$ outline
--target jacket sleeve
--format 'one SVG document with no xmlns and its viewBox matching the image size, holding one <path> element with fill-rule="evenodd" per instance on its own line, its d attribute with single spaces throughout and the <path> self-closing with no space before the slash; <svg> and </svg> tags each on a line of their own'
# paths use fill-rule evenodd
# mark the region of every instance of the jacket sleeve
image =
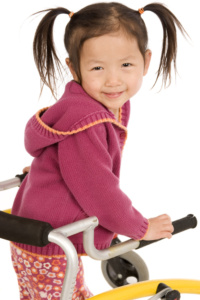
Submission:
<svg viewBox="0 0 200 300">
<path fill-rule="evenodd" d="M 99 220 L 100 225 L 113 232 L 127 236 L 136 240 L 143 238 L 147 231 L 148 225 L 148 220 L 143 217 L 132 205 L 131 201 L 123 192 L 119 186 L 119 179 L 112 171 L 112 159 L 108 151 L 107 137 L 105 124 L 99 124 L 81 132 L 71 136 L 68 136 L 66 139 L 59 143 L 58 150 L 59 163 L 62 176 L 66 184 L 84 212 L 89 216 L 96 216 Z"/>
</svg>

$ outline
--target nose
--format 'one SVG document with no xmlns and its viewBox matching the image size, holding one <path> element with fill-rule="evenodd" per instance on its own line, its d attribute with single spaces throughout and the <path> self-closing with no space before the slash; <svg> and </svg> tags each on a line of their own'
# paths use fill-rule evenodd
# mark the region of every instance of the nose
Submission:
<svg viewBox="0 0 200 300">
<path fill-rule="evenodd" d="M 119 73 L 115 70 L 111 70 L 109 71 L 108 71 L 106 75 L 105 86 L 108 87 L 113 87 L 120 86 L 122 83 L 122 81 Z"/>
</svg>

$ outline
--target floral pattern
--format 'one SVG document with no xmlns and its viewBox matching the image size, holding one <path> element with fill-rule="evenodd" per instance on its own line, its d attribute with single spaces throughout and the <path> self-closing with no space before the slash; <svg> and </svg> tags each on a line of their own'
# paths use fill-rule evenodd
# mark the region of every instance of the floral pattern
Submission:
<svg viewBox="0 0 200 300">
<path fill-rule="evenodd" d="M 13 266 L 17 275 L 20 293 L 20 299 L 27 300 L 41 300 L 45 299 L 50 300 L 58 300 L 60 299 L 65 272 L 67 261 L 65 255 L 57 256 L 44 256 L 28 252 L 18 247 L 11 243 L 11 250 Z M 84 274 L 82 261 L 79 256 L 79 266 L 72 300 L 82 300 L 87 299 L 93 296 L 85 284 L 84 279 Z"/>
</svg>

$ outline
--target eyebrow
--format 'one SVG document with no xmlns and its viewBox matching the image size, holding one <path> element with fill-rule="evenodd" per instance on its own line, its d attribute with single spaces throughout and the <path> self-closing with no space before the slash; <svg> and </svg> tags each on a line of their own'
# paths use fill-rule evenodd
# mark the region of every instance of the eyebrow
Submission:
<svg viewBox="0 0 200 300">
<path fill-rule="evenodd" d="M 92 63 L 99 64 L 104 63 L 104 61 L 92 59 L 88 60 L 87 63 L 91 64 Z M 118 61 L 125 61 L 131 59 L 135 59 L 135 56 L 131 55 L 128 56 L 123 58 Z"/>
<path fill-rule="evenodd" d="M 88 60 L 87 63 L 102 63 L 104 62 L 100 60 L 90 59 L 92 60 Z"/>
<path fill-rule="evenodd" d="M 119 60 L 122 61 L 131 59 L 135 59 L 135 56 L 134 55 L 130 55 L 126 57 L 125 57 Z"/>
</svg>

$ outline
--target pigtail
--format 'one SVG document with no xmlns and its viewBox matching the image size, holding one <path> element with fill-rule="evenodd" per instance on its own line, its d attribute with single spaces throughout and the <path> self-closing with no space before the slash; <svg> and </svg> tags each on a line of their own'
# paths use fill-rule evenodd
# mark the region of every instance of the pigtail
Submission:
<svg viewBox="0 0 200 300">
<path fill-rule="evenodd" d="M 177 72 L 176 62 L 177 50 L 177 34 L 176 25 L 178 28 L 185 37 L 187 34 L 185 30 L 182 25 L 173 13 L 169 10 L 162 4 L 157 3 L 153 3 L 151 4 L 147 5 L 142 9 L 145 11 L 150 11 L 155 13 L 159 18 L 161 22 L 163 29 L 163 38 L 162 49 L 159 67 L 157 72 L 157 76 L 156 80 L 154 84 L 154 87 L 161 74 L 165 88 L 168 80 L 169 78 L 169 86 L 171 82 L 171 66 L 173 62 L 175 73 Z"/>
<path fill-rule="evenodd" d="M 70 11 L 64 8 L 58 7 L 60 8 L 44 10 L 37 13 L 48 12 L 42 19 L 39 24 L 35 33 L 33 44 L 33 52 L 34 58 L 41 80 L 41 94 L 43 90 L 44 85 L 47 85 L 50 89 L 54 97 L 56 98 L 56 69 L 59 75 L 62 75 L 61 68 L 62 70 L 62 65 L 56 53 L 53 37 L 53 28 L 56 17 L 60 14 L 66 14 L 70 15 Z"/>
</svg>

